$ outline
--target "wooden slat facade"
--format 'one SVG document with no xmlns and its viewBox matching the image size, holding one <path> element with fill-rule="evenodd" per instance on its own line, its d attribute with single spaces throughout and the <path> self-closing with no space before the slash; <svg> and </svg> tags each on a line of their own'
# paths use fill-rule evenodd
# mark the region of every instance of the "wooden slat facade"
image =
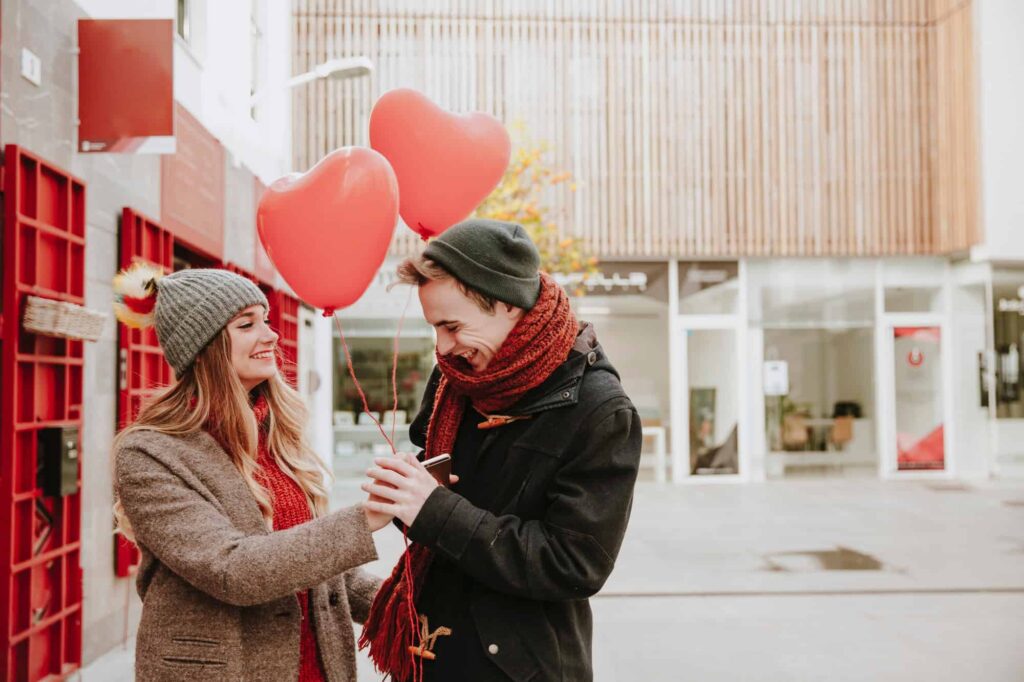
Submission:
<svg viewBox="0 0 1024 682">
<path fill-rule="evenodd" d="M 419 89 L 451 111 L 486 110 L 507 123 L 522 120 L 534 138 L 550 142 L 552 166 L 572 171 L 579 190 L 560 184 L 546 198 L 563 230 L 582 237 L 601 258 L 781 256 L 863 256 L 959 252 L 980 240 L 971 0 L 295 0 L 294 71 L 300 73 L 331 57 L 366 54 L 376 69 L 368 78 L 308 85 L 294 93 L 295 167 L 302 171 L 337 146 L 367 144 L 368 114 L 378 94 L 402 85 Z M 414 248 L 415 236 L 403 229 L 395 247 L 399 254 Z"/>
</svg>

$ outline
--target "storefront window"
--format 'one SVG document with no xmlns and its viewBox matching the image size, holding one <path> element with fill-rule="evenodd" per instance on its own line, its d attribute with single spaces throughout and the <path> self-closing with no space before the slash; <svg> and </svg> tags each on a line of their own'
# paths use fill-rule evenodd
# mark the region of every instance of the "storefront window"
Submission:
<svg viewBox="0 0 1024 682">
<path fill-rule="evenodd" d="M 941 312 L 943 299 L 941 287 L 886 287 L 885 292 L 885 312 L 890 313 L 908 313 Z"/>
<path fill-rule="evenodd" d="M 642 476 L 663 477 L 668 443 L 670 381 L 666 368 L 668 364 L 668 265 L 663 262 L 601 262 L 598 274 L 573 282 L 570 276 L 558 276 L 571 292 L 582 284 L 586 294 L 571 299 L 578 319 L 591 323 L 606 354 L 619 373 L 624 388 L 640 414 L 644 435 Z"/>
<path fill-rule="evenodd" d="M 768 473 L 772 476 L 821 469 L 875 467 L 877 460 L 874 414 L 875 378 L 874 345 L 875 313 L 875 270 L 872 262 L 845 261 L 756 261 L 750 264 L 752 323 L 763 330 L 765 439 L 769 455 Z"/>
<path fill-rule="evenodd" d="M 766 435 L 769 450 L 775 452 L 796 452 L 841 453 L 848 464 L 872 464 L 875 458 L 874 417 L 874 359 L 873 328 L 855 328 L 838 330 L 818 329 L 765 329 L 764 337 L 765 374 L 777 383 L 770 385 L 766 380 Z"/>
<path fill-rule="evenodd" d="M 394 428 L 396 448 L 407 451 L 412 447 L 408 437 L 409 423 L 418 410 L 424 389 L 433 367 L 434 341 L 429 328 L 423 322 L 406 320 L 398 348 L 396 377 L 397 383 L 398 407 L 395 411 L 392 385 L 395 321 L 367 320 L 345 320 L 346 338 L 358 380 L 366 396 L 370 412 L 381 422 L 389 436 Z M 335 438 L 334 453 L 334 473 L 339 477 L 362 475 L 374 456 L 391 454 L 391 449 L 372 420 L 364 413 L 362 399 L 349 373 L 342 345 L 336 333 L 335 343 L 334 402 L 333 422 Z"/>
<path fill-rule="evenodd" d="M 946 302 L 944 290 L 948 277 L 948 262 L 942 258 L 920 257 L 900 257 L 879 259 L 878 263 L 884 295 L 883 304 L 885 313 L 942 313 Z"/>
<path fill-rule="evenodd" d="M 737 311 L 739 295 L 738 276 L 738 266 L 736 262 L 691 262 L 679 264 L 679 304 L 680 314 L 688 315 L 697 314 L 732 314 Z"/>
<path fill-rule="evenodd" d="M 836 328 L 869 327 L 875 323 L 875 264 L 870 261 L 827 259 L 815 260 L 781 259 L 777 260 L 752 260 L 748 262 L 748 279 L 751 289 L 748 306 L 751 324 L 767 328 Z"/>
<path fill-rule="evenodd" d="M 1001 419 L 1024 419 L 1024 392 L 1022 388 L 1022 363 L 1021 356 L 1024 351 L 1024 270 L 998 270 L 993 275 L 993 297 L 994 309 L 993 316 L 995 360 L 995 380 L 996 416 Z"/>
</svg>

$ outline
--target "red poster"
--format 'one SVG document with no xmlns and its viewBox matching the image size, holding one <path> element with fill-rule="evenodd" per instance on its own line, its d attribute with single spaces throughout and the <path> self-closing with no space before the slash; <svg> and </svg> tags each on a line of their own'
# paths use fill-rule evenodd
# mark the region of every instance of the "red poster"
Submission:
<svg viewBox="0 0 1024 682">
<path fill-rule="evenodd" d="M 97 20 L 81 19 L 78 23 L 79 98 L 78 103 L 79 133 L 79 152 L 150 153 L 174 153 L 175 147 L 173 105 L 173 21 L 168 19 L 150 20 Z"/>
</svg>

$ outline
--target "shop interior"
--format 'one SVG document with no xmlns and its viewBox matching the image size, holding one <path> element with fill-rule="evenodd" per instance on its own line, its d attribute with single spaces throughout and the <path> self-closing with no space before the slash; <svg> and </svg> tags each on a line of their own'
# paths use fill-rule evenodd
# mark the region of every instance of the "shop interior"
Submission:
<svg viewBox="0 0 1024 682">
<path fill-rule="evenodd" d="M 814 475 L 876 476 L 878 463 L 877 430 L 875 406 L 875 324 L 873 272 L 850 267 L 828 278 L 817 279 L 812 271 L 781 271 L 774 266 L 762 284 L 756 308 L 763 334 L 764 362 L 779 375 L 765 390 L 766 475 L 770 478 Z"/>
</svg>

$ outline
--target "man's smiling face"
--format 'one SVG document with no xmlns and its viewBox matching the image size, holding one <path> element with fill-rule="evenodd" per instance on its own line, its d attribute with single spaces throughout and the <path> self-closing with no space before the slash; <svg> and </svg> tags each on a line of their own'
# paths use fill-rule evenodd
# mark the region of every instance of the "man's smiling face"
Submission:
<svg viewBox="0 0 1024 682">
<path fill-rule="evenodd" d="M 498 352 L 502 344 L 524 313 L 522 309 L 500 302 L 496 303 L 494 311 L 485 311 L 471 297 L 464 293 L 453 278 L 446 278 L 425 282 L 417 288 L 425 319 L 435 328 L 437 337 L 437 352 L 442 356 L 455 356 L 463 358 L 474 372 L 478 373 L 486 369 Z"/>
</svg>

